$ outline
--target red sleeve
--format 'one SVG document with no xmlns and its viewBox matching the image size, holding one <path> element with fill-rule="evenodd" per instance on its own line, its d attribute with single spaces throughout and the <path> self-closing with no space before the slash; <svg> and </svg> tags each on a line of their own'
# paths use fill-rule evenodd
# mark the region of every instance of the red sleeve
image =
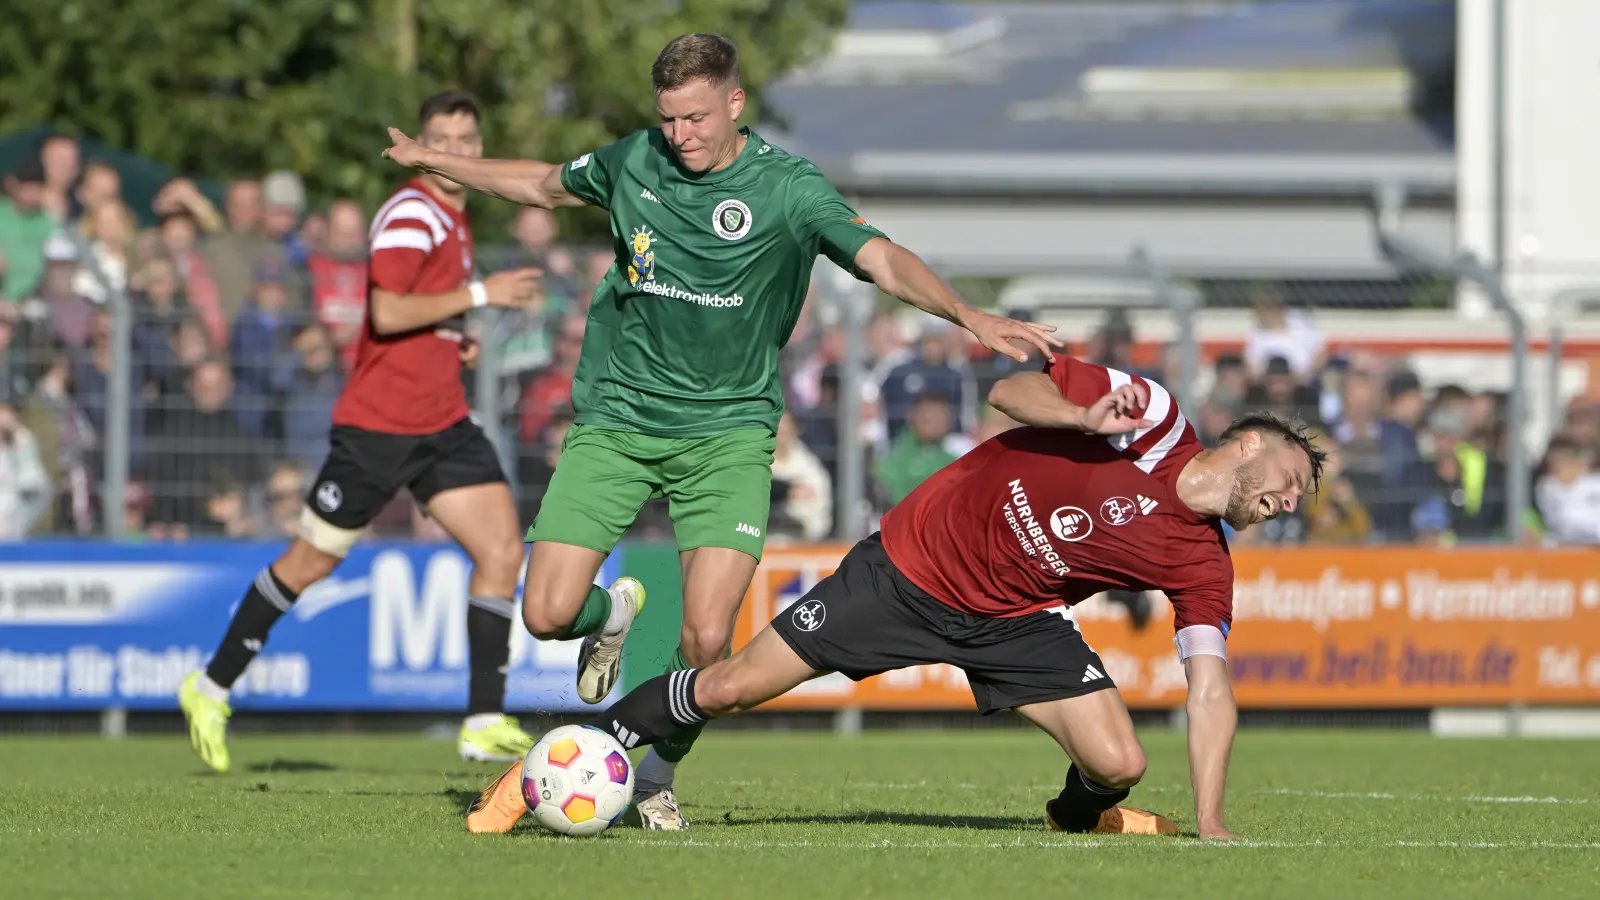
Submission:
<svg viewBox="0 0 1600 900">
<path fill-rule="evenodd" d="M 1111 391 L 1111 382 L 1109 371 L 1104 367 L 1058 353 L 1045 361 L 1044 373 L 1049 375 L 1060 392 L 1066 399 L 1079 406 L 1088 407 Z"/>
<path fill-rule="evenodd" d="M 1218 628 L 1226 637 L 1232 626 L 1234 575 L 1231 560 L 1225 548 L 1219 548 L 1218 555 L 1210 560 L 1191 564 L 1197 569 L 1196 577 L 1183 587 L 1164 590 L 1173 608 L 1175 631 L 1195 625 L 1208 625 Z"/>
<path fill-rule="evenodd" d="M 375 287 L 396 293 L 411 293 L 435 244 L 434 234 L 428 223 L 420 219 L 390 218 L 373 234 L 370 244 L 370 280 Z"/>
</svg>

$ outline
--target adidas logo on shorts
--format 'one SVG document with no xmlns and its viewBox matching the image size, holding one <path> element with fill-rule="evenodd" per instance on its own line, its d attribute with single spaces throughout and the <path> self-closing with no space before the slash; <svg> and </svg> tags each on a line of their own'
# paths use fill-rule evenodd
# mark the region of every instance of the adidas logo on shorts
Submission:
<svg viewBox="0 0 1600 900">
<path fill-rule="evenodd" d="M 1105 674 L 1091 664 L 1087 667 L 1085 676 L 1082 680 L 1083 683 L 1106 678 Z"/>
</svg>

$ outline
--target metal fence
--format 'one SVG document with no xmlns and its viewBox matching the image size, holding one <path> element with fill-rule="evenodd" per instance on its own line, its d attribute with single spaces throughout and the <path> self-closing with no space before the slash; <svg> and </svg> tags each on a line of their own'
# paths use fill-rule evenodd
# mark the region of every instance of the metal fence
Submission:
<svg viewBox="0 0 1600 900">
<path fill-rule="evenodd" d="M 1594 316 L 1577 312 L 1587 292 L 1570 292 L 1567 316 L 1529 324 L 1505 301 L 1487 319 L 1460 316 L 1456 300 L 1468 288 L 1496 297 L 1494 274 L 1387 232 L 1395 277 L 1380 280 L 1196 279 L 1168 271 L 1136 247 L 1120 268 L 1052 262 L 1022 270 L 942 269 L 942 273 L 974 304 L 1056 324 L 1075 354 L 1153 376 L 1171 386 L 1202 436 L 1214 436 L 1230 416 L 1246 408 L 1270 408 L 1306 419 L 1337 449 L 1334 478 L 1304 513 L 1261 530 L 1256 540 L 1356 542 L 1517 539 L 1531 518 L 1538 464 L 1552 433 L 1590 427 L 1567 410 L 1567 399 L 1587 386 L 1587 362 L 1569 359 L 1595 345 Z M 128 283 L 96 268 L 89 246 L 74 238 L 99 297 L 72 316 L 55 307 L 12 318 L 15 332 L 41 327 L 50 337 L 12 336 L 9 372 L 27 372 L 24 404 L 45 487 L 12 477 L 22 531 L 178 539 L 188 536 L 280 537 L 291 532 L 305 488 L 326 449 L 326 431 L 354 334 L 347 324 L 312 309 L 291 285 L 280 299 L 261 286 L 222 329 L 159 298 L 163 284 Z M 989 387 L 1017 365 L 978 351 L 961 334 L 900 305 L 822 261 L 804 317 L 781 361 L 789 401 L 771 531 L 774 541 L 859 537 L 933 465 L 1012 425 L 983 402 Z M 536 513 L 571 418 L 570 392 L 591 286 L 609 257 L 604 247 L 559 248 L 541 306 L 530 312 L 479 311 L 469 325 L 484 350 L 466 385 L 477 416 L 500 450 L 526 521 Z M 375 534 L 437 535 L 403 496 L 374 525 Z M 515 247 L 480 248 L 480 263 L 488 272 L 526 262 L 528 253 Z M 670 537 L 665 508 L 651 503 L 642 513 L 634 537 Z"/>
</svg>

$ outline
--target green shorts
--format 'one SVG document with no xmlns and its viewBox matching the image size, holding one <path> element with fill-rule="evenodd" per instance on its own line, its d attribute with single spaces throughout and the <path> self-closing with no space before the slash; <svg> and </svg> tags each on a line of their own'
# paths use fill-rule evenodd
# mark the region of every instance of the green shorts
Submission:
<svg viewBox="0 0 1600 900">
<path fill-rule="evenodd" d="M 679 551 L 709 546 L 736 549 L 760 560 L 770 504 L 775 435 L 766 428 L 746 428 L 707 437 L 667 438 L 581 424 L 569 428 L 555 471 L 526 541 L 572 544 L 608 554 L 633 523 L 646 499 L 666 497 Z"/>
</svg>

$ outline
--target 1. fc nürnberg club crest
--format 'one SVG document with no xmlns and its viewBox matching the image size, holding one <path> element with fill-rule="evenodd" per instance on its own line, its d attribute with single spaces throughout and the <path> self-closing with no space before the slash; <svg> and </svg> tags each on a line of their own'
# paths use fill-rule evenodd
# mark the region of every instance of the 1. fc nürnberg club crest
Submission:
<svg viewBox="0 0 1600 900">
<path fill-rule="evenodd" d="M 744 203 L 736 199 L 728 199 L 718 204 L 713 213 L 713 227 L 718 236 L 729 241 L 742 239 L 750 231 L 752 224 L 752 216 L 750 208 Z"/>
<path fill-rule="evenodd" d="M 1108 525 L 1117 526 L 1125 525 L 1133 519 L 1136 507 L 1132 500 L 1125 497 L 1117 496 L 1105 500 L 1100 508 L 1100 514 L 1102 518 Z"/>
</svg>

